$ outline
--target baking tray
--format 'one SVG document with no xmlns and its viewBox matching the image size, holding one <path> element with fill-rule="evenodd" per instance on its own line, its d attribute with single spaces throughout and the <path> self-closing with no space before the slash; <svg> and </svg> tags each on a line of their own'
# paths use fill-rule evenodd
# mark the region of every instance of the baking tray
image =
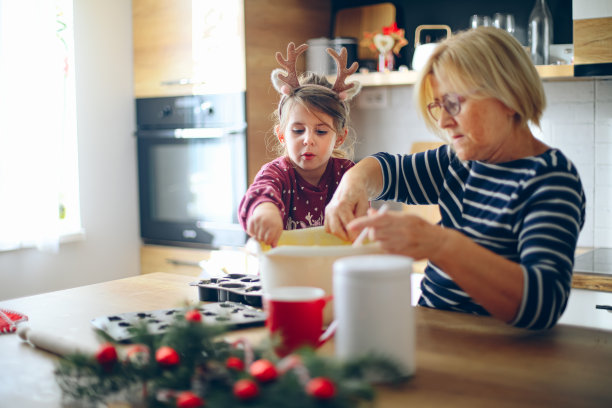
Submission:
<svg viewBox="0 0 612 408">
<path fill-rule="evenodd" d="M 244 274 L 233 273 L 218 277 L 213 277 L 190 283 L 191 286 L 197 286 L 199 291 L 199 300 L 206 302 L 220 302 L 227 301 L 240 303 L 258 308 L 262 308 L 262 289 L 260 279 L 258 275 Z"/>
<path fill-rule="evenodd" d="M 125 313 L 95 318 L 91 320 L 93 326 L 105 332 L 117 342 L 129 342 L 132 336 L 128 329 L 145 322 L 151 334 L 163 334 L 179 313 L 184 313 L 189 309 L 181 308 L 141 312 Z M 267 316 L 262 310 L 240 303 L 224 301 L 223 302 L 211 303 L 198 306 L 197 310 L 199 310 L 204 324 L 221 325 L 229 329 L 237 329 L 246 327 L 263 325 Z"/>
</svg>

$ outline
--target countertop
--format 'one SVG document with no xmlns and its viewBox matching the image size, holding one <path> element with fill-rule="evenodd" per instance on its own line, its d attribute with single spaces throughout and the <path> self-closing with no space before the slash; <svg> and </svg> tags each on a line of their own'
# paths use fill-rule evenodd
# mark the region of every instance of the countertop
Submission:
<svg viewBox="0 0 612 408">
<path fill-rule="evenodd" d="M 612 248 L 579 248 L 576 253 L 572 286 L 574 288 L 601 291 L 608 292 L 612 292 Z"/>
<path fill-rule="evenodd" d="M 377 386 L 378 396 L 375 407 L 390 408 L 412 406 L 499 407 L 576 407 L 612 407 L 610 384 L 612 374 L 612 332 L 562 325 L 545 332 L 534 332 L 513 328 L 492 318 L 416 307 L 414 313 L 416 336 L 416 374 L 400 387 Z M 90 345 L 96 342 L 89 319 L 104 315 L 162 309 L 184 304 L 184 300 L 197 301 L 197 290 L 187 284 L 194 278 L 180 274 L 152 273 L 134 277 L 0 302 L 0 307 L 19 311 L 29 315 L 31 328 L 52 329 L 68 339 Z M 0 338 L 0 359 L 5 374 L 0 382 L 0 401 L 8 406 L 31 407 L 58 407 L 61 397 L 53 375 L 57 357 L 49 353 L 33 348 L 13 334 L 2 334 Z M 228 339 L 247 338 L 255 343 L 267 337 L 265 328 L 257 327 L 230 333 Z M 319 352 L 330 356 L 334 354 L 333 340 L 323 346 Z"/>
</svg>

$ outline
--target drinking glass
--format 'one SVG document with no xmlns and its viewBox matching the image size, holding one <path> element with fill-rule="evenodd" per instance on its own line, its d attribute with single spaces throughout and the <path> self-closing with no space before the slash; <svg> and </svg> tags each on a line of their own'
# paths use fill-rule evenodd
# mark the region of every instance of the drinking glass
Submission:
<svg viewBox="0 0 612 408">
<path fill-rule="evenodd" d="M 513 14 L 495 13 L 493 20 L 493 26 L 505 30 L 514 36 L 515 30 L 515 22 Z"/>
<path fill-rule="evenodd" d="M 470 17 L 470 27 L 472 28 L 476 28 L 482 26 L 491 26 L 491 20 L 489 16 L 475 14 Z"/>
</svg>

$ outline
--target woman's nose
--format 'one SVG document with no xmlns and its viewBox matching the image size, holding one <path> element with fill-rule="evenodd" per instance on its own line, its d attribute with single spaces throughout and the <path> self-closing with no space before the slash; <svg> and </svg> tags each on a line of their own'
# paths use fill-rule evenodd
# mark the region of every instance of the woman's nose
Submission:
<svg viewBox="0 0 612 408">
<path fill-rule="evenodd" d="M 454 117 L 455 116 L 450 115 L 445 109 L 441 109 L 440 112 L 440 117 L 438 121 L 438 126 L 442 129 L 444 129 L 452 126 L 456 123 Z"/>
</svg>

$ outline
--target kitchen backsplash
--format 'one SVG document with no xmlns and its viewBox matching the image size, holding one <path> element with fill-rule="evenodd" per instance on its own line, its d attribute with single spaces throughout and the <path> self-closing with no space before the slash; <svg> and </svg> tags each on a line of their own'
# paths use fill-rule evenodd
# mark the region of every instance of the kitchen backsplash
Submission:
<svg viewBox="0 0 612 408">
<path fill-rule="evenodd" d="M 590 80 L 550 81 L 544 83 L 548 104 L 543 117 L 541 129 L 533 128 L 534 134 L 548 145 L 559 148 L 574 162 L 581 176 L 587 198 L 586 221 L 577 245 L 584 247 L 612 247 L 612 80 L 606 79 Z M 437 137 L 427 130 L 422 119 L 417 115 L 413 100 L 413 86 L 365 88 L 357 98 L 351 114 L 353 127 L 357 134 L 356 160 L 378 151 L 409 152 L 413 141 L 438 141 Z"/>
</svg>

